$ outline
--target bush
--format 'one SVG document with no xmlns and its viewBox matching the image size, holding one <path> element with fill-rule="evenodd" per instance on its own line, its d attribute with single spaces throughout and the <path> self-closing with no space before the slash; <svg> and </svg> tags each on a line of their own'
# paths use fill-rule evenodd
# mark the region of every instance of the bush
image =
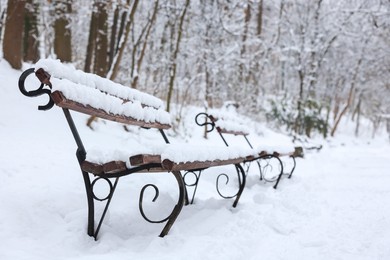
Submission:
<svg viewBox="0 0 390 260">
<path fill-rule="evenodd" d="M 271 109 L 266 115 L 268 120 L 276 123 L 280 126 L 285 126 L 287 130 L 295 134 L 299 134 L 300 135 L 304 134 L 310 137 L 315 131 L 326 137 L 328 133 L 328 127 L 327 121 L 322 112 L 322 106 L 316 101 L 308 99 L 297 106 L 290 102 L 285 99 L 280 100 L 270 100 Z"/>
</svg>

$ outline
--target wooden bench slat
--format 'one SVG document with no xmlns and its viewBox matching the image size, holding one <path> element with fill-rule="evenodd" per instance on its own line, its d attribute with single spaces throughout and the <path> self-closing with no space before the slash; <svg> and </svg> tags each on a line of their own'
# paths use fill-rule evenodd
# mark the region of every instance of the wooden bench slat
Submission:
<svg viewBox="0 0 390 260">
<path fill-rule="evenodd" d="M 224 160 L 204 161 L 200 161 L 181 163 L 176 163 L 171 161 L 167 159 L 163 160 L 162 164 L 164 168 L 170 171 L 192 170 L 196 169 L 200 169 L 218 166 L 220 166 L 232 164 L 238 164 L 243 162 L 247 159 L 245 158 L 238 158 L 234 159 Z"/>
<path fill-rule="evenodd" d="M 83 161 L 81 165 L 82 170 L 93 174 L 96 175 L 111 174 L 123 171 L 127 169 L 126 164 L 125 162 L 121 161 L 113 161 L 102 164 L 95 163 L 87 161 Z"/>
<path fill-rule="evenodd" d="M 99 117 L 100 118 L 125 124 L 129 124 L 143 127 L 150 128 L 166 129 L 170 128 L 170 125 L 157 123 L 153 123 L 142 121 L 137 120 L 133 118 L 120 115 L 116 115 L 108 113 L 101 109 L 97 109 L 88 105 L 86 106 L 82 104 L 68 99 L 59 91 L 56 91 L 51 94 L 51 96 L 56 105 L 65 108 L 70 109 L 82 113 L 90 115 Z"/>
<path fill-rule="evenodd" d="M 103 166 L 100 164 L 94 163 L 87 161 L 85 161 L 81 163 L 81 169 L 86 172 L 91 173 L 95 175 L 99 175 L 103 174 Z"/>
<path fill-rule="evenodd" d="M 83 161 L 81 165 L 82 170 L 92 174 L 100 176 L 113 174 L 127 170 L 126 163 L 122 161 L 113 161 L 102 164 L 95 163 L 87 161 Z M 151 172 L 149 173 L 161 172 L 165 172 L 169 171 L 161 166 L 159 167 L 154 167 L 147 169 L 137 171 L 137 173 L 146 173 Z"/>
<path fill-rule="evenodd" d="M 111 174 L 127 170 L 126 163 L 122 161 L 112 161 L 104 164 L 103 165 L 103 172 L 106 174 Z"/>
<path fill-rule="evenodd" d="M 152 163 L 161 163 L 161 155 L 160 155 L 140 154 L 139 155 L 133 156 L 132 156 L 129 158 L 130 162 L 131 165 L 136 166 Z"/>
<path fill-rule="evenodd" d="M 240 135 L 245 136 L 249 134 L 241 131 L 228 130 L 220 127 L 217 127 L 217 131 L 221 133 L 230 134 L 236 135 Z"/>
</svg>

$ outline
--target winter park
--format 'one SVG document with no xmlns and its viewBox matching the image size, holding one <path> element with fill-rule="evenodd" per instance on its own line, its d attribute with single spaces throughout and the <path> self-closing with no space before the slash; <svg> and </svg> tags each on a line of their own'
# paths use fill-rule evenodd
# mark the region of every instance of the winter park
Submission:
<svg viewBox="0 0 390 260">
<path fill-rule="evenodd" d="M 390 2 L 386 0 L 281 0 L 183 1 L 165 0 L 144 1 L 134 0 L 0 0 L 0 148 L 0 260 L 71 259 L 321 259 L 390 259 L 390 165 Z"/>
</svg>

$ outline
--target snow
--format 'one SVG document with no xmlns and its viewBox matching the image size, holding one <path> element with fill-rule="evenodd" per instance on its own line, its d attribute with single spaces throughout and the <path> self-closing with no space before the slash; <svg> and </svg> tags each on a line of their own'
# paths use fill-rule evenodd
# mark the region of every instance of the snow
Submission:
<svg viewBox="0 0 390 260">
<path fill-rule="evenodd" d="M 61 79 L 66 79 L 72 82 L 87 86 L 93 89 L 97 89 L 119 97 L 124 99 L 133 101 L 136 100 L 146 105 L 152 106 L 156 108 L 163 108 L 163 102 L 159 99 L 155 97 L 139 91 L 122 85 L 111 81 L 94 74 L 88 73 L 78 70 L 70 64 L 64 64 L 59 61 L 61 60 L 47 59 L 40 59 L 35 65 L 35 70 L 42 68 L 47 72 L 53 77 Z"/>
<path fill-rule="evenodd" d="M 239 132 L 245 135 L 250 135 L 251 126 L 246 123 L 245 120 L 249 120 L 244 116 L 237 113 L 236 109 L 230 106 L 231 107 L 224 107 L 220 109 L 213 109 L 207 114 L 214 117 L 216 121 L 215 126 L 227 131 L 232 132 Z M 251 143 L 252 146 L 255 145 L 254 150 L 254 155 L 258 154 L 262 152 L 267 152 L 268 154 L 272 154 L 276 152 L 280 154 L 289 154 L 294 153 L 295 147 L 291 140 L 280 134 L 277 138 L 274 133 L 274 138 L 263 138 L 257 143 Z M 198 118 L 198 123 L 200 124 L 204 123 L 205 118 L 202 119 Z M 248 140 L 254 135 L 247 137 Z M 224 134 L 225 136 L 230 134 Z"/>
<path fill-rule="evenodd" d="M 145 213 L 159 219 L 167 216 L 175 203 L 178 194 L 173 175 L 163 173 L 133 174 L 120 181 L 97 242 L 86 235 L 86 199 L 83 182 L 75 155 L 76 146 L 60 109 L 56 107 L 46 112 L 36 110 L 37 105 L 46 102 L 45 98 L 28 98 L 19 93 L 17 80 L 22 71 L 11 70 L 6 62 L 0 61 L 0 80 L 2 84 L 0 134 L 1 159 L 0 170 L 0 259 L 98 259 L 315 259 L 390 259 L 390 219 L 390 208 L 386 206 L 390 198 L 389 154 L 390 148 L 388 137 L 384 134 L 374 139 L 363 137 L 358 140 L 347 134 L 340 134 L 333 139 L 322 142 L 324 148 L 319 152 L 306 153 L 305 159 L 297 159 L 297 167 L 292 179 L 282 179 L 277 190 L 272 189 L 272 184 L 260 182 L 255 167 L 248 175 L 246 187 L 236 208 L 231 207 L 233 201 L 221 199 L 215 190 L 215 179 L 218 174 L 232 172 L 230 167 L 214 168 L 202 173 L 194 205 L 185 206 L 168 235 L 163 238 L 157 237 L 164 224 L 151 224 L 143 220 L 138 211 L 139 190 L 146 184 L 153 183 L 160 188 L 160 196 L 155 203 L 150 202 L 154 195 L 152 191 L 145 190 Z M 167 131 L 173 146 L 185 140 L 199 146 L 205 143 L 219 145 L 223 144 L 217 135 L 211 135 L 209 140 L 202 139 L 202 130 L 194 124 L 192 115 L 198 112 L 189 107 L 183 129 L 187 134 L 183 137 L 173 137 L 173 132 Z M 79 129 L 86 146 L 99 140 L 102 144 L 113 141 L 103 139 L 115 126 L 114 136 L 118 134 L 121 126 L 110 122 L 104 123 L 94 123 L 95 132 L 84 126 Z M 270 130 L 263 125 L 254 125 L 250 130 L 253 143 L 259 144 L 263 140 L 278 142 L 289 139 Z M 129 132 L 121 132 L 127 136 L 145 136 L 146 140 L 137 140 L 141 145 L 151 143 L 163 143 L 162 138 L 154 131 L 130 127 Z M 225 192 L 237 192 L 233 174 Z M 75 113 L 76 125 L 84 125 L 87 116 Z M 98 181 L 96 191 L 104 193 L 106 187 L 104 181 Z"/>
<path fill-rule="evenodd" d="M 116 115 L 123 115 L 142 121 L 153 123 L 169 124 L 171 123 L 169 114 L 161 108 L 157 109 L 156 108 L 147 106 L 143 107 L 140 101 L 136 100 L 124 103 L 123 100 L 115 96 L 103 93 L 99 90 L 94 88 L 89 88 L 81 84 L 72 82 L 66 79 L 60 79 L 51 77 L 52 91 L 59 91 L 68 99 L 82 104 L 86 106 L 88 105 L 97 109 L 101 109 L 108 113 Z"/>
</svg>

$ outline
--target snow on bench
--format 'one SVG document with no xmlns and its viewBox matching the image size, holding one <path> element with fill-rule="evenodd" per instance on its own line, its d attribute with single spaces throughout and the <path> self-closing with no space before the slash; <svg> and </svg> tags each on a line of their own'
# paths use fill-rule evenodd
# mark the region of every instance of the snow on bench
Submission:
<svg viewBox="0 0 390 260">
<path fill-rule="evenodd" d="M 243 136 L 247 144 L 248 144 L 255 156 L 245 161 L 245 163 L 257 161 L 260 172 L 260 179 L 263 179 L 267 181 L 276 181 L 274 188 L 276 188 L 283 174 L 283 162 L 278 158 L 285 156 L 292 158 L 293 164 L 291 170 L 288 174 L 290 179 L 295 168 L 296 164 L 295 158 L 296 148 L 290 143 L 280 143 L 276 144 L 269 141 L 255 147 L 251 143 L 248 138 L 249 133 L 247 125 L 240 118 L 238 114 L 231 111 L 225 111 L 222 109 L 214 109 L 207 113 L 200 113 L 197 115 L 195 120 L 199 126 L 211 125 L 212 127 L 209 131 L 216 129 L 226 146 L 230 146 L 223 134 L 228 134 L 238 136 Z M 280 172 L 276 178 L 268 179 L 263 176 L 262 170 L 258 159 L 269 159 L 271 158 L 276 158 L 280 165 Z M 205 117 L 205 122 L 199 122 L 201 117 Z M 211 122 L 207 122 L 208 119 Z M 275 143 L 275 140 L 271 141 Z"/>
<path fill-rule="evenodd" d="M 201 147 L 184 144 L 170 144 L 163 130 L 171 127 L 170 114 L 164 110 L 163 103 L 160 99 L 134 89 L 129 88 L 96 75 L 78 70 L 70 65 L 63 64 L 58 60 L 44 59 L 37 62 L 34 67 L 23 72 L 19 80 L 19 89 L 26 96 L 33 97 L 47 94 L 51 98 L 47 105 L 38 107 L 41 111 L 52 108 L 54 104 L 62 108 L 77 145 L 77 150 L 76 154 L 81 168 L 86 188 L 88 205 L 88 234 L 96 239 L 118 182 L 119 178 L 133 173 L 146 172 L 171 172 L 175 177 L 179 190 L 179 198 L 170 215 L 162 220 L 150 220 L 143 211 L 143 195 L 146 188 L 153 187 L 158 197 L 158 188 L 152 184 L 148 184 L 141 190 L 139 208 L 144 219 L 152 223 L 158 223 L 167 222 L 159 236 L 166 236 L 180 212 L 184 204 L 188 203 L 188 195 L 181 171 L 200 172 L 210 167 L 231 165 L 235 167 L 239 179 L 239 190 L 237 194 L 229 198 L 235 198 L 233 206 L 237 204 L 245 185 L 245 172 L 239 164 L 247 159 L 252 152 L 247 149 L 234 149 L 227 147 Z M 80 112 L 92 116 L 124 124 L 139 126 L 147 129 L 152 128 L 158 129 L 165 141 L 162 145 L 149 144 L 135 143 L 127 144 L 126 140 L 110 141 L 101 146 L 91 147 L 86 150 L 69 110 Z M 110 188 L 109 194 L 104 198 L 98 198 L 94 193 L 95 182 L 103 179 L 108 183 Z M 34 73 L 41 83 L 40 87 L 35 90 L 27 91 L 25 85 L 26 78 Z M 95 201 L 105 201 L 106 204 L 96 228 L 95 227 Z M 89 173 L 96 177 L 92 182 Z M 124 130 L 123 135 L 129 135 Z"/>
<path fill-rule="evenodd" d="M 244 136 L 248 141 L 247 137 L 250 133 L 248 130 L 248 126 L 244 125 L 239 119 L 229 116 L 222 112 L 215 112 L 214 110 L 213 114 L 208 114 L 209 118 L 215 125 L 217 131 L 222 134 L 231 134 L 240 136 Z M 263 154 L 273 154 L 277 156 L 294 156 L 295 148 L 292 143 L 274 144 L 269 143 L 265 144 L 261 144 L 253 148 L 257 154 L 265 155 Z"/>
</svg>

